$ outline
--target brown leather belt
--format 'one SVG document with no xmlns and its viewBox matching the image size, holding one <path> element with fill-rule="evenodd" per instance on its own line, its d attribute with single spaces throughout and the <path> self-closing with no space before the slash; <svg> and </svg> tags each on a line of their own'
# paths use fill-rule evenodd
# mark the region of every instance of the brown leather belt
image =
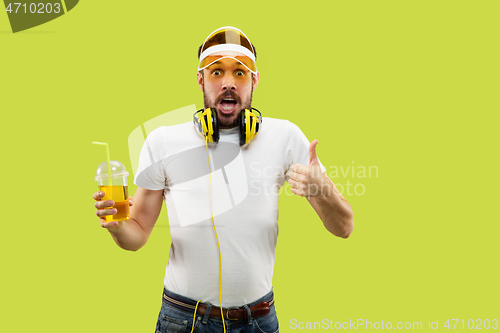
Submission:
<svg viewBox="0 0 500 333">
<path fill-rule="evenodd" d="M 242 307 L 237 308 L 223 308 L 222 311 L 224 319 L 233 320 L 237 320 L 248 319 L 248 314 L 246 309 Z M 257 304 L 251 307 L 249 307 L 252 317 L 260 317 L 266 315 L 270 312 L 270 307 L 274 302 L 274 298 L 270 301 L 264 301 Z M 194 310 L 195 306 L 178 301 L 171 298 L 164 294 L 163 297 L 168 301 L 179 306 L 183 307 L 187 309 Z M 221 317 L 221 311 L 220 307 L 212 306 L 210 311 L 209 316 L 214 317 Z M 207 308 L 207 304 L 203 303 L 199 303 L 197 309 L 197 313 L 201 315 L 205 315 Z"/>
<path fill-rule="evenodd" d="M 222 312 L 224 316 L 224 319 L 233 320 L 237 320 L 248 319 L 248 311 L 244 308 L 223 308 Z M 269 302 L 263 301 L 251 307 L 249 307 L 252 317 L 260 317 L 266 315 L 270 312 L 270 307 L 273 301 Z M 221 308 L 213 305 L 210 311 L 209 316 L 216 317 L 221 317 Z M 197 313 L 201 315 L 205 315 L 207 307 L 207 304 L 199 304 L 197 309 Z"/>
</svg>

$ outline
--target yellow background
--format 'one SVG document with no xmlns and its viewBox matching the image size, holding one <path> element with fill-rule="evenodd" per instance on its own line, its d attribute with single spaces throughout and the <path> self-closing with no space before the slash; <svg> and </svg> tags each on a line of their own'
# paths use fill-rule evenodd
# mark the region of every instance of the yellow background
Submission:
<svg viewBox="0 0 500 333">
<path fill-rule="evenodd" d="M 2 158 L 2 227 L 0 231 L 2 332 L 152 332 L 160 308 L 163 277 L 170 243 L 165 210 L 147 245 L 138 252 L 127 252 L 117 247 L 94 215 L 95 169 L 104 159 L 104 148 L 90 145 L 93 140 L 110 143 L 112 157 L 130 167 L 127 139 L 133 128 L 158 115 L 193 103 L 202 108 L 202 95 L 196 83 L 197 48 L 211 31 L 226 24 L 240 27 L 256 45 L 261 81 L 254 95 L 254 104 L 265 116 L 286 119 L 298 124 L 310 140 L 319 139 L 318 154 L 326 169 L 377 166 L 379 177 L 364 178 L 340 175 L 334 183 L 364 184 L 364 195 L 344 193 L 355 213 L 355 231 L 347 241 L 328 234 L 304 198 L 282 195 L 280 199 L 280 225 L 274 277 L 277 310 L 282 332 L 289 332 L 291 318 L 301 322 L 363 320 L 375 322 L 421 321 L 426 329 L 430 320 L 499 318 L 498 221 L 498 134 L 499 90 L 498 1 L 307 1 L 302 3 L 261 1 L 242 2 L 122 1 L 82 0 L 72 11 L 58 19 L 25 32 L 11 34 L 6 12 L 0 13 L 0 94 Z"/>
</svg>

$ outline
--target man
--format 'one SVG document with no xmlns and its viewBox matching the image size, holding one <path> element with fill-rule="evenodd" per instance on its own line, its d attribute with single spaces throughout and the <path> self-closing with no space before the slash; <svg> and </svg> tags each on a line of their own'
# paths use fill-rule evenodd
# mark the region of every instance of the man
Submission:
<svg viewBox="0 0 500 333">
<path fill-rule="evenodd" d="M 307 198 L 329 232 L 346 239 L 354 229 L 351 207 L 327 176 L 316 154 L 316 140 L 310 144 L 298 127 L 288 121 L 262 117 L 251 109 L 252 94 L 261 77 L 257 70 L 255 48 L 241 31 L 232 27 L 224 27 L 214 31 L 200 48 L 197 81 L 204 95 L 205 110 L 200 110 L 192 123 L 158 128 L 149 135 L 141 153 L 138 171 L 135 178 L 136 190 L 129 220 L 106 223 L 103 217 L 115 213 L 112 201 L 98 201 L 104 196 L 102 192 L 95 193 L 97 214 L 116 242 L 122 248 L 135 251 L 145 245 L 159 215 L 163 198 L 167 205 L 172 243 L 164 283 L 163 303 L 158 319 L 156 332 L 232 332 L 278 332 L 278 326 L 272 290 L 272 277 L 278 228 L 278 189 L 287 181 L 291 184 L 293 193 Z M 206 112 L 213 109 L 214 117 Z"/>
</svg>

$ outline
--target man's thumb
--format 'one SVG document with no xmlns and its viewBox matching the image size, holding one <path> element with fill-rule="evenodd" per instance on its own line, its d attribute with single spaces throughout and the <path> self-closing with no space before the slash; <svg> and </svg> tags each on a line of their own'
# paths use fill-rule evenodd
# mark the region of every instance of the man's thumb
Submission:
<svg viewBox="0 0 500 333">
<path fill-rule="evenodd" d="M 309 149 L 309 155 L 310 159 L 309 164 L 314 164 L 318 162 L 318 158 L 316 152 L 316 147 L 318 143 L 318 140 L 313 140 L 315 141 L 311 142 Z"/>
</svg>

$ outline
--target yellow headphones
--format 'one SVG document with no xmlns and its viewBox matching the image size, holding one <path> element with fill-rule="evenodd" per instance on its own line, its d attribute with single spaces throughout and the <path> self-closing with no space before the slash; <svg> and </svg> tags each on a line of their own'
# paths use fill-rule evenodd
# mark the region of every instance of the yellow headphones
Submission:
<svg viewBox="0 0 500 333">
<path fill-rule="evenodd" d="M 219 124 L 217 112 L 214 108 L 208 108 L 204 110 L 200 108 L 193 116 L 193 122 L 200 133 L 204 136 L 208 138 L 208 142 L 213 142 L 218 143 L 220 137 L 219 132 Z M 260 128 L 262 121 L 261 112 L 254 108 L 242 110 L 240 114 L 239 129 L 239 139 L 241 146 L 249 143 L 257 134 Z"/>
</svg>

